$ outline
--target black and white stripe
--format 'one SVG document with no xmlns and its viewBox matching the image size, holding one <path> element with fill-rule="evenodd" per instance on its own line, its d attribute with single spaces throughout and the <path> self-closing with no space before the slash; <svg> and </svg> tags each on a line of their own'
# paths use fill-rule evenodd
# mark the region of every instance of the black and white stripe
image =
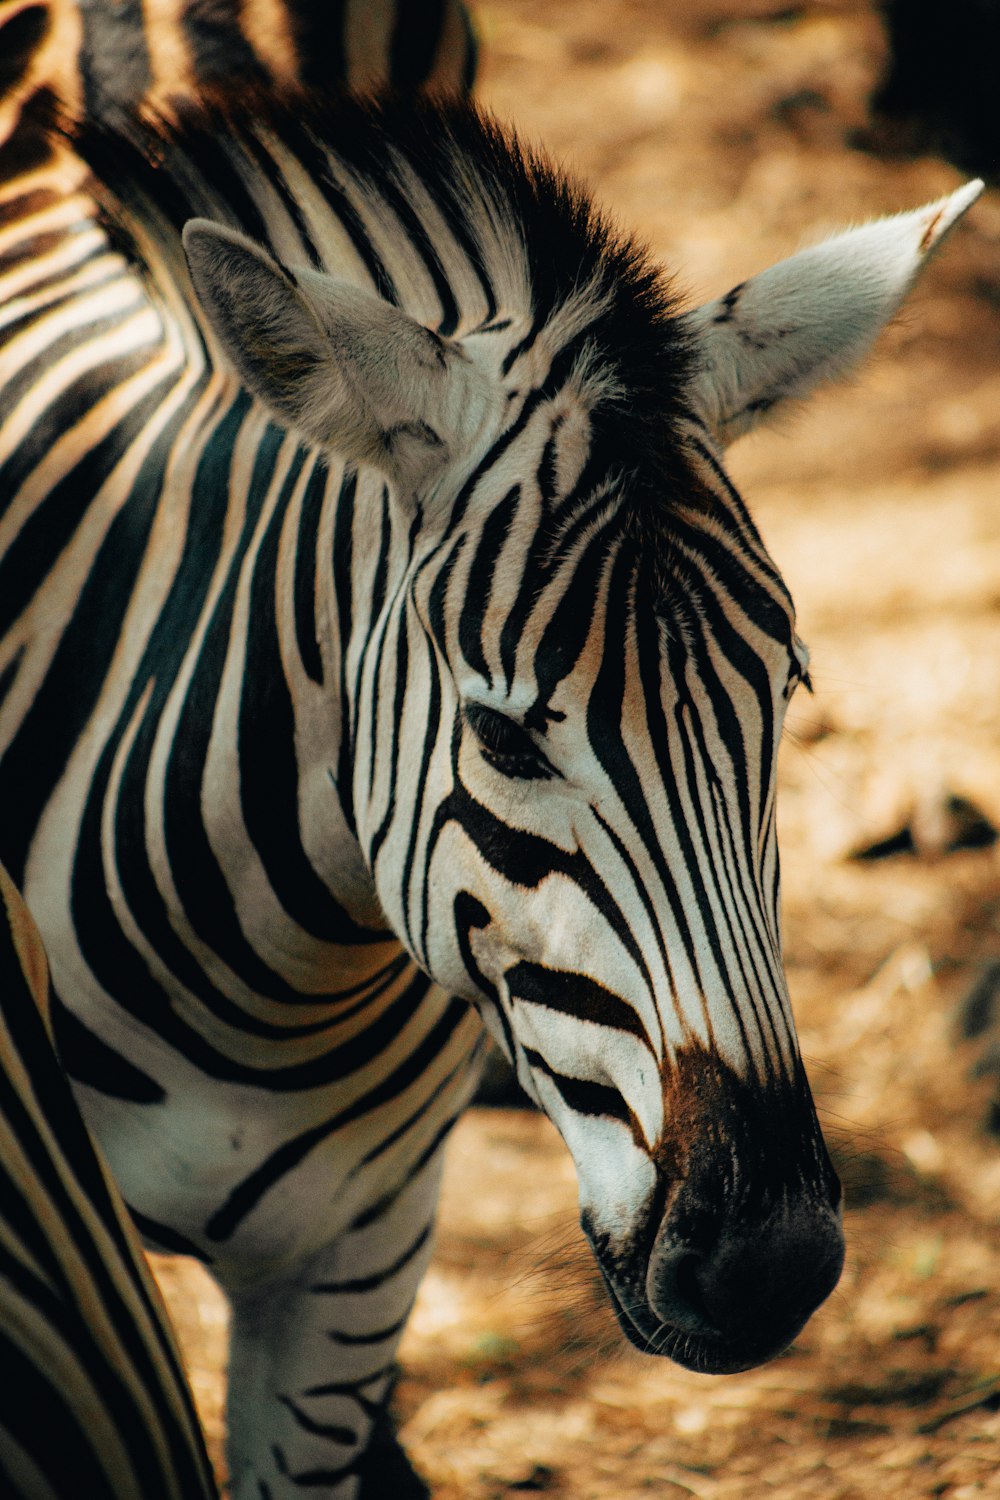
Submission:
<svg viewBox="0 0 1000 1500">
<path fill-rule="evenodd" d="M 204 93 L 241 98 L 257 87 L 293 93 L 345 89 L 360 93 L 389 89 L 405 94 L 459 95 L 470 91 L 476 74 L 478 43 L 473 19 L 463 0 L 0 0 L 0 136 L 6 134 L 6 119 L 35 94 L 55 96 L 64 115 L 89 121 L 139 113 L 169 116 Z"/>
<path fill-rule="evenodd" d="M 0 190 L 0 495 L 1 854 L 24 887 L 51 954 L 60 1045 L 91 1124 L 149 1240 L 201 1256 L 233 1300 L 229 1443 L 235 1496 L 382 1495 L 402 1460 L 379 1436 L 396 1346 L 427 1258 L 443 1141 L 474 1085 L 484 1018 L 568 1143 L 580 1175 L 583 1220 L 629 1337 L 702 1370 L 739 1369 L 782 1348 L 836 1280 L 842 1254 L 835 1185 L 798 1055 L 780 960 L 773 756 L 788 696 L 807 671 L 787 592 L 722 464 L 724 438 L 861 350 L 966 199 L 870 228 L 778 267 L 724 303 L 683 314 L 660 275 L 565 179 L 469 108 L 267 105 L 252 119 L 218 109 L 173 128 L 86 131 L 59 164 L 9 173 Z"/>
<path fill-rule="evenodd" d="M 55 1052 L 49 1025 L 47 967 L 38 931 L 5 872 L 0 870 L 0 1364 L 4 1392 L 0 1405 L 0 1490 L 12 1500 L 62 1500 L 73 1494 L 103 1500 L 205 1500 L 217 1494 L 185 1376 L 133 1226 L 110 1175 L 98 1157 Z"/>
<path fill-rule="evenodd" d="M 461 0 L 255 0 L 146 0 L 125 5 L 93 0 L 81 5 L 82 35 L 79 57 L 83 115 L 93 120 L 123 106 L 169 111 L 181 100 L 208 89 L 244 88 L 248 82 L 285 88 L 325 89 L 342 85 L 359 92 L 388 87 L 402 91 L 463 92 L 471 87 L 476 65 L 476 40 L 470 16 Z"/>
</svg>

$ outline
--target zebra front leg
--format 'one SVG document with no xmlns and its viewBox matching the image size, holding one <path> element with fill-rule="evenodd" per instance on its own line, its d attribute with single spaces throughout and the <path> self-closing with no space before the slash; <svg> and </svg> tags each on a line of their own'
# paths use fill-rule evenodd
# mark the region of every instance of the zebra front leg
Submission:
<svg viewBox="0 0 1000 1500">
<path fill-rule="evenodd" d="M 233 1294 L 228 1403 L 228 1442 L 232 1500 L 300 1500 L 303 1493 L 327 1500 L 422 1500 L 429 1494 L 396 1442 L 387 1408 L 394 1381 L 396 1349 L 429 1258 L 443 1151 L 442 1147 L 401 1190 L 365 1211 L 329 1246 L 298 1268 L 295 1276 Z"/>
</svg>

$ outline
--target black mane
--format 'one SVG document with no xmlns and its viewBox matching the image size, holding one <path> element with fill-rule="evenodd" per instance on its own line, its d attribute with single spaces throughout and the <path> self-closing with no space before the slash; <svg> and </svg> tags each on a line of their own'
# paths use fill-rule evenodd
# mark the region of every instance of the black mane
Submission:
<svg viewBox="0 0 1000 1500">
<path fill-rule="evenodd" d="M 401 186 L 399 161 L 414 171 L 490 291 L 468 210 L 471 194 L 498 206 L 505 222 L 523 245 L 530 286 L 530 312 L 536 330 L 585 287 L 593 289 L 595 313 L 557 362 L 554 381 L 589 348 L 593 366 L 612 395 L 599 402 L 593 416 L 594 451 L 589 469 L 615 477 L 644 533 L 675 497 L 698 489 L 676 435 L 691 372 L 692 352 L 673 287 L 642 245 L 617 227 L 578 183 L 475 106 L 465 101 L 359 100 L 341 96 L 287 95 L 257 89 L 235 106 L 224 99 L 178 108 L 178 121 L 84 126 L 72 141 L 95 175 L 108 229 L 122 245 L 122 228 L 138 220 L 160 245 L 168 226 L 178 234 L 189 217 L 201 215 L 231 223 L 262 243 L 270 243 L 270 226 L 233 164 L 233 148 L 260 158 L 262 175 L 269 174 L 258 132 L 274 135 L 292 152 L 341 217 L 345 207 L 329 174 L 330 151 L 354 175 L 375 185 L 400 216 L 439 290 L 447 279 Z M 283 208 L 300 225 L 302 219 L 288 190 L 279 189 Z M 396 301 L 390 277 L 373 269 L 382 296 Z M 180 251 L 163 243 L 167 261 Z M 132 257 L 142 271 L 142 257 L 133 249 Z"/>
</svg>

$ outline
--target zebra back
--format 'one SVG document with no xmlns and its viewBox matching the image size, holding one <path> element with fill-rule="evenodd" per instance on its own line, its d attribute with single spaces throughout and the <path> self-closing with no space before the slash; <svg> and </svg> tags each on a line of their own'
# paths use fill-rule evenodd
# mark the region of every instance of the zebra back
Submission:
<svg viewBox="0 0 1000 1500">
<path fill-rule="evenodd" d="M 73 1494 L 93 1500 L 206 1500 L 217 1493 L 186 1378 L 159 1298 L 122 1199 L 95 1150 L 55 1052 L 50 1025 L 47 963 L 38 931 L 7 873 L 0 867 L 0 984 L 0 1368 L 4 1376 L 0 1407 L 0 1493 L 22 1500 L 64 1500 Z"/>
<path fill-rule="evenodd" d="M 78 62 L 82 38 L 81 14 L 74 0 L 0 0 L 0 145 L 10 140 L 28 102 L 40 95 L 58 97 L 67 113 L 79 115 L 81 102 Z"/>
<path fill-rule="evenodd" d="M 51 91 L 70 118 L 102 119 L 135 111 L 170 116 L 182 102 L 208 91 L 221 94 L 253 84 L 289 90 L 345 87 L 358 93 L 388 88 L 401 92 L 459 93 L 469 91 L 475 74 L 477 45 L 470 14 L 460 0 L 193 0 L 0 0 L 0 140 L 6 135 L 26 99 L 39 91 Z"/>
</svg>

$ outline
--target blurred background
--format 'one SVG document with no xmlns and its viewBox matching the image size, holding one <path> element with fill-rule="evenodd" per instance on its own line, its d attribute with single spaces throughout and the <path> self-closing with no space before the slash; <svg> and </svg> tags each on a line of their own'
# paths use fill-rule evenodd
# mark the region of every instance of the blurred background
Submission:
<svg viewBox="0 0 1000 1500">
<path fill-rule="evenodd" d="M 730 465 L 796 598 L 817 692 L 796 696 L 782 753 L 779 800 L 787 960 L 804 1053 L 847 1196 L 848 1263 L 839 1289 L 781 1361 L 741 1377 L 702 1378 L 626 1350 L 575 1227 L 575 1186 L 569 1159 L 545 1119 L 518 1110 L 476 1109 L 458 1127 L 451 1151 L 437 1251 L 404 1345 L 398 1404 L 404 1440 L 441 1500 L 491 1500 L 535 1492 L 573 1500 L 769 1496 L 785 1500 L 1000 1496 L 1000 871 L 994 824 L 1000 824 L 1000 193 L 988 191 L 933 265 L 903 315 L 855 381 L 822 394 L 781 432 L 744 439 Z M 698 302 L 835 228 L 941 196 L 973 172 L 1000 178 L 996 76 L 1000 22 L 995 0 L 899 0 L 883 9 L 865 0 L 749 0 L 493 0 L 475 7 L 482 41 L 479 96 L 587 181 L 600 201 L 645 238 Z M 155 1263 L 189 1356 L 197 1396 L 220 1464 L 224 1305 L 196 1265 L 160 1259 Z"/>
</svg>

